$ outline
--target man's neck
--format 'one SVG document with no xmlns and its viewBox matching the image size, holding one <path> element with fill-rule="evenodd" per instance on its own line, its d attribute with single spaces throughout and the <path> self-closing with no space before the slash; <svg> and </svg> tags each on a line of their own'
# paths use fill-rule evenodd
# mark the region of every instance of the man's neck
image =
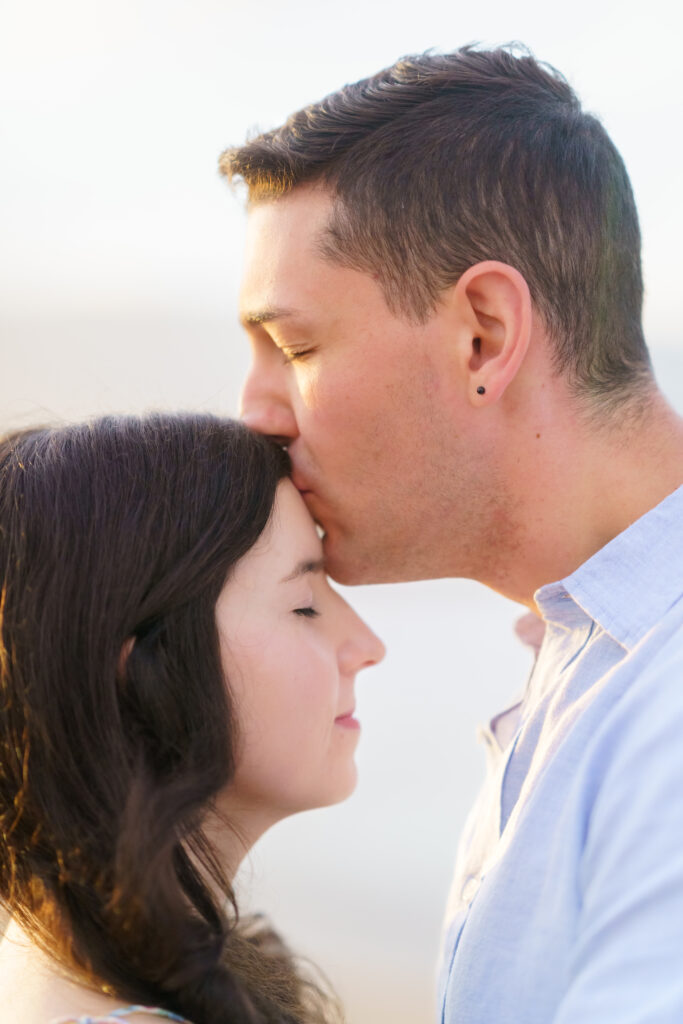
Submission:
<svg viewBox="0 0 683 1024">
<path fill-rule="evenodd" d="M 534 593 L 543 585 L 566 577 L 683 483 L 683 421 L 655 391 L 647 402 L 633 408 L 632 416 L 624 411 L 610 423 L 598 423 L 576 413 L 570 404 L 557 410 L 543 431 L 536 431 L 509 460 L 509 471 L 517 476 L 514 542 L 489 577 L 480 581 L 535 610 Z"/>
</svg>

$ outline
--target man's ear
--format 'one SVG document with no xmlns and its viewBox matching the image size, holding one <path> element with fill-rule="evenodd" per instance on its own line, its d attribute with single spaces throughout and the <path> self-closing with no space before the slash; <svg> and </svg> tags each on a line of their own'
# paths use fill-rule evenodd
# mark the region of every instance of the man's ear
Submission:
<svg viewBox="0 0 683 1024">
<path fill-rule="evenodd" d="M 454 287 L 452 298 L 457 308 L 461 325 L 461 345 L 462 367 L 470 401 L 478 406 L 498 401 L 515 377 L 528 350 L 532 325 L 532 307 L 529 289 L 524 277 L 510 265 L 496 261 L 486 261 L 470 267 L 460 278 Z"/>
</svg>

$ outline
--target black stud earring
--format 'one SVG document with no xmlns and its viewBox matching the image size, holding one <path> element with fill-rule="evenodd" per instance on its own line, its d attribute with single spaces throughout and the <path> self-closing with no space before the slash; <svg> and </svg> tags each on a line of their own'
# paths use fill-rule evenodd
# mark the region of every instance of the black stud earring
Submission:
<svg viewBox="0 0 683 1024">
<path fill-rule="evenodd" d="M 477 387 L 477 394 L 481 395 L 485 394 L 486 389 L 485 388 L 485 387 L 481 385 Z"/>
</svg>

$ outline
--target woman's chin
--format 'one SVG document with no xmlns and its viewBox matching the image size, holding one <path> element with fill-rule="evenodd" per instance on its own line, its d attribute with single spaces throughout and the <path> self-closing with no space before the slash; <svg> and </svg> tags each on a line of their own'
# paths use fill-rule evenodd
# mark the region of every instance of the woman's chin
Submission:
<svg viewBox="0 0 683 1024">
<path fill-rule="evenodd" d="M 334 779 L 329 779 L 327 785 L 316 793 L 310 795 L 309 799 L 302 802 L 299 811 L 312 810 L 319 808 L 330 807 L 345 801 L 353 794 L 357 786 L 358 778 L 358 771 L 354 760 L 350 759 L 343 772 L 337 774 Z"/>
<path fill-rule="evenodd" d="M 355 761 L 351 760 L 343 778 L 340 778 L 329 800 L 319 806 L 331 806 L 335 804 L 343 802 L 351 797 L 357 787 L 358 777 L 358 770 Z"/>
</svg>

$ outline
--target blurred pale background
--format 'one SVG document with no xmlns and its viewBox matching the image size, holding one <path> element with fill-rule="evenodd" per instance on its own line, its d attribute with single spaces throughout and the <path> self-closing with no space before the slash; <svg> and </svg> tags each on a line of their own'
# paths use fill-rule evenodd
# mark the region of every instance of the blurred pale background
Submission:
<svg viewBox="0 0 683 1024">
<path fill-rule="evenodd" d="M 244 221 L 242 204 L 216 175 L 218 152 L 253 129 L 275 126 L 293 110 L 408 53 L 478 41 L 493 44 L 519 39 L 567 74 L 589 108 L 603 118 L 630 170 L 642 219 L 647 290 L 647 329 L 662 387 L 683 408 L 683 368 L 678 340 L 679 270 L 681 142 L 680 7 L 672 2 L 575 2 L 570 5 L 492 0 L 485 4 L 404 0 L 238 4 L 222 0 L 14 0 L 4 0 L 0 28 L 1 159 L 0 314 L 0 420 L 2 426 L 115 411 L 184 407 L 234 412 L 247 357 L 235 313 Z M 440 919 L 456 838 L 482 771 L 474 725 L 516 695 L 530 662 L 510 631 L 520 609 L 467 581 L 442 582 L 355 590 L 350 597 L 387 641 L 386 663 L 358 681 L 364 734 L 359 755 L 361 784 L 349 804 L 285 822 L 263 841 L 241 875 L 244 900 L 268 912 L 294 945 L 323 966 L 346 1001 L 351 1024 L 426 1024 L 432 1012 L 432 979 Z"/>
</svg>

